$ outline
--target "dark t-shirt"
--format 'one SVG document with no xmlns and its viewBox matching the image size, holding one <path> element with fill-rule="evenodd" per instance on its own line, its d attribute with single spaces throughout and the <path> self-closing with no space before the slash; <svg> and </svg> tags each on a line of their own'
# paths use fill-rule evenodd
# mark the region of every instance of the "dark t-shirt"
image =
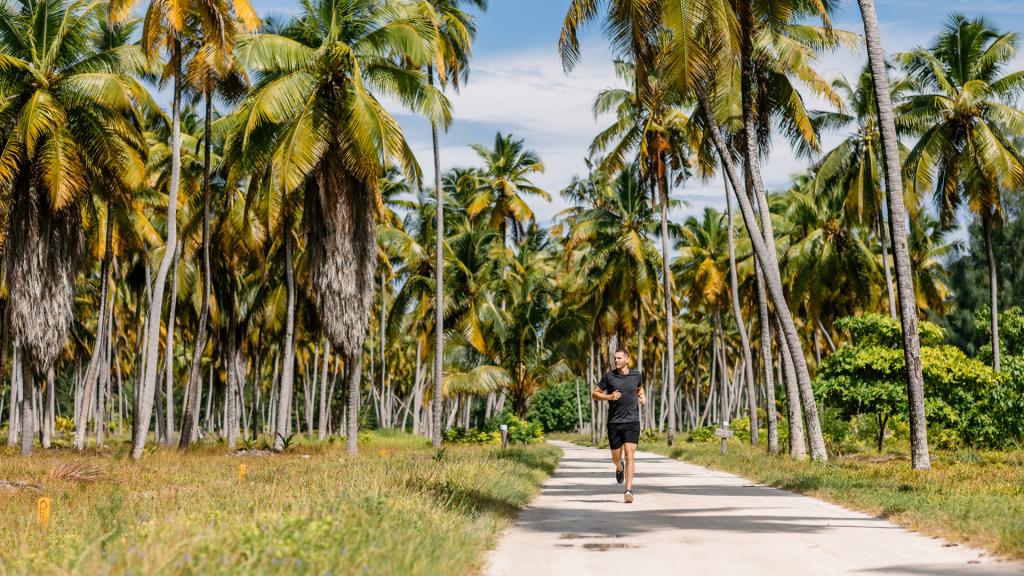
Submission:
<svg viewBox="0 0 1024 576">
<path fill-rule="evenodd" d="M 631 368 L 626 375 L 614 370 L 605 374 L 598 383 L 598 388 L 603 392 L 609 394 L 617 390 L 622 394 L 618 401 L 609 401 L 608 424 L 640 423 L 639 410 L 638 391 L 642 384 L 641 372 Z"/>
</svg>

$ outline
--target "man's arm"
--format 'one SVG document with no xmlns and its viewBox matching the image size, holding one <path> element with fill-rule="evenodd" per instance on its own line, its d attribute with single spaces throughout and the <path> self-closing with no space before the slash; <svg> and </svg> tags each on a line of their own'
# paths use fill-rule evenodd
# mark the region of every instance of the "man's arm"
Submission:
<svg viewBox="0 0 1024 576">
<path fill-rule="evenodd" d="M 640 404 L 642 405 L 646 404 L 647 399 L 646 398 L 645 388 L 644 385 L 643 375 L 641 372 L 641 377 L 640 382 L 638 386 L 638 399 Z"/>
<path fill-rule="evenodd" d="M 604 375 L 592 391 L 592 399 L 600 401 L 611 401 L 618 400 L 622 393 L 615 391 L 609 394 L 604 391 L 608 389 L 607 379 L 607 375 Z"/>
</svg>

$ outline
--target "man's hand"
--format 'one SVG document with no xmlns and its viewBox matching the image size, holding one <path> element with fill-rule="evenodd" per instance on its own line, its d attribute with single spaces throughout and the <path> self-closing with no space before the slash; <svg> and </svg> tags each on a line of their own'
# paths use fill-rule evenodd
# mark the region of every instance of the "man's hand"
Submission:
<svg viewBox="0 0 1024 576">
<path fill-rule="evenodd" d="M 613 393 L 609 395 L 609 399 L 612 401 L 616 401 L 620 399 L 622 395 L 620 391 L 617 390 L 613 392 Z"/>
<path fill-rule="evenodd" d="M 641 405 L 645 405 L 647 400 L 646 396 L 642 390 L 641 390 L 638 395 L 639 404 Z"/>
</svg>

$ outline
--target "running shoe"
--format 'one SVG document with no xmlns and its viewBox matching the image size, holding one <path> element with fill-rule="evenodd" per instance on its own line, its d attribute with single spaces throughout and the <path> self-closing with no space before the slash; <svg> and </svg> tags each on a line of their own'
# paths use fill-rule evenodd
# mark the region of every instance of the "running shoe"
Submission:
<svg viewBox="0 0 1024 576">
<path fill-rule="evenodd" d="M 624 493 L 624 502 L 627 503 L 633 503 L 634 499 L 634 498 L 633 494 L 631 490 L 626 490 Z"/>
<path fill-rule="evenodd" d="M 624 467 L 625 465 L 623 460 L 622 463 L 622 468 L 620 469 L 617 468 L 615 474 L 617 483 L 622 484 L 624 480 Z"/>
</svg>

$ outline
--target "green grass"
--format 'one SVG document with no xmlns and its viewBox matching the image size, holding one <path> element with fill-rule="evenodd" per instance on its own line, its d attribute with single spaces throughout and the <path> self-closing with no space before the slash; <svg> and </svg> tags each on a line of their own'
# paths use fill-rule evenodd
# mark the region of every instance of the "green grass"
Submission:
<svg viewBox="0 0 1024 576">
<path fill-rule="evenodd" d="M 825 464 L 794 461 L 785 456 L 772 456 L 735 439 L 730 441 L 728 455 L 722 457 L 719 442 L 689 443 L 681 438 L 670 449 L 662 438 L 657 443 L 641 443 L 640 449 L 701 465 L 739 474 L 765 484 L 817 497 L 893 521 L 922 533 L 990 550 L 999 554 L 1020 559 L 1024 557 L 1024 452 L 979 452 L 966 450 L 932 453 L 932 471 L 914 472 L 911 468 L 908 454 L 895 452 L 878 455 L 863 454 L 834 458 Z M 556 435 L 562 439 L 589 446 L 589 437 Z"/>
<path fill-rule="evenodd" d="M 457 574 L 471 573 L 480 567 L 485 552 L 556 467 L 561 451 L 545 445 L 509 448 L 449 446 L 440 454 L 421 438 L 392 434 L 370 434 L 356 458 L 346 455 L 343 442 L 317 445 L 298 443 L 286 455 L 228 455 L 222 446 L 202 447 L 187 453 L 161 448 L 146 455 L 140 463 L 125 458 L 121 447 L 114 454 L 77 454 L 63 450 L 40 452 L 26 459 L 9 450 L 0 453 L 0 481 L 23 481 L 38 487 L 0 488 L 0 534 L 4 535 L 0 564 L 0 574 L 98 573 L 215 574 Z M 53 472 L 64 462 L 83 462 L 105 472 L 99 481 L 57 479 Z M 48 531 L 36 524 L 35 509 L 39 496 L 52 497 L 53 513 Z M 247 480 L 238 480 L 238 465 L 247 464 Z"/>
</svg>

